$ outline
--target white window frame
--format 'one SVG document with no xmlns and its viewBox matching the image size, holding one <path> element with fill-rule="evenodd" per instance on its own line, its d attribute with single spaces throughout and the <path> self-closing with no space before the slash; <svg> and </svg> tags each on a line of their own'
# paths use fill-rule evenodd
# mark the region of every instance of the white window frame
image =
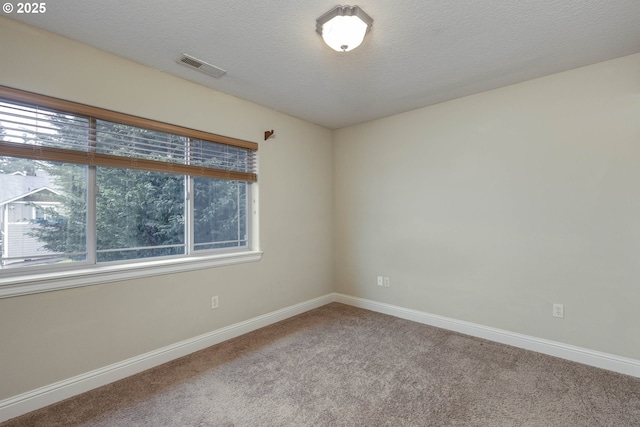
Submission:
<svg viewBox="0 0 640 427">
<path fill-rule="evenodd" d="M 40 272 L 12 269 L 8 273 L 0 270 L 0 298 L 4 298 L 93 285 L 182 272 L 260 261 L 263 253 L 258 247 L 258 183 L 251 183 L 248 207 L 249 249 L 223 253 L 196 253 L 189 255 L 166 258 L 148 258 L 126 262 L 117 262 L 88 265 L 86 263 L 53 271 Z"/>
<path fill-rule="evenodd" d="M 95 224 L 96 202 L 96 166 L 87 166 L 87 216 L 92 219 L 87 221 L 87 260 L 63 265 L 0 269 L 0 298 L 4 298 L 134 279 L 258 261 L 262 259 L 262 252 L 259 248 L 258 207 L 258 182 L 247 182 L 247 233 L 248 241 L 246 247 L 194 251 L 193 231 L 188 228 L 193 226 L 193 177 L 185 174 L 186 222 L 186 255 L 179 255 L 100 263 L 96 262 L 96 247 L 96 230 Z M 20 97 L 27 96 L 45 97 L 0 86 L 0 94 L 7 93 Z M 66 101 L 47 98 L 55 104 L 71 105 L 96 110 L 95 107 L 88 107 Z M 199 137 L 202 132 L 186 130 L 194 133 Z M 220 137 L 223 141 L 232 138 Z M 256 171 L 259 161 L 256 157 Z M 117 115 L 121 113 L 106 112 Z"/>
</svg>

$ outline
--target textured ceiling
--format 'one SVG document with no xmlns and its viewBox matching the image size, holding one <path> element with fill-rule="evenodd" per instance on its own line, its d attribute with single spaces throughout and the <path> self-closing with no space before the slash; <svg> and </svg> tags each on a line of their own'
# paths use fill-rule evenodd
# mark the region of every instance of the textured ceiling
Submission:
<svg viewBox="0 0 640 427">
<path fill-rule="evenodd" d="M 39 15 L 8 15 L 13 18 L 200 84 L 333 129 L 358 123 L 601 61 L 640 52 L 640 0 L 362 0 L 356 4 L 374 18 L 373 28 L 360 47 L 349 53 L 337 53 L 326 47 L 315 31 L 315 19 L 336 5 L 332 0 L 258 0 L 253 2 L 233 0 L 152 0 L 142 1 L 55 0 L 47 3 L 47 13 Z M 174 61 L 181 53 L 187 53 L 226 70 L 225 77 L 213 78 L 178 64 Z"/>
</svg>

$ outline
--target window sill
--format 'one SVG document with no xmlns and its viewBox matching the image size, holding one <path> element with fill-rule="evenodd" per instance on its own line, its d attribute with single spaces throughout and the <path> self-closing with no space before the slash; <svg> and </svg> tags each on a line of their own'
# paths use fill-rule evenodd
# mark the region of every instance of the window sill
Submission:
<svg viewBox="0 0 640 427">
<path fill-rule="evenodd" d="M 52 272 L 2 278 L 0 276 L 0 298 L 5 298 L 38 293 L 94 285 L 104 283 L 161 275 L 236 264 L 261 261 L 262 251 L 246 251 L 221 255 L 195 256 L 176 259 L 147 261 L 125 264 L 96 266 L 61 272 Z"/>
</svg>

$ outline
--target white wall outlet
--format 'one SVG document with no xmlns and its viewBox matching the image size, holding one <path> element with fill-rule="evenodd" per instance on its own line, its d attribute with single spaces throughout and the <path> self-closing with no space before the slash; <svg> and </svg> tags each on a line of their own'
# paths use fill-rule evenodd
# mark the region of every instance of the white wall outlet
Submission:
<svg viewBox="0 0 640 427">
<path fill-rule="evenodd" d="M 553 316 L 556 317 L 560 318 L 564 318 L 564 308 L 563 304 L 553 304 Z"/>
<path fill-rule="evenodd" d="M 383 276 L 377 276 L 377 285 L 379 286 L 383 286 Z"/>
<path fill-rule="evenodd" d="M 211 307 L 212 309 L 216 309 L 219 307 L 219 303 L 218 296 L 213 296 L 211 299 Z"/>
<path fill-rule="evenodd" d="M 384 277 L 383 284 L 384 282 L 384 287 L 390 287 L 390 278 L 388 277 Z"/>
</svg>

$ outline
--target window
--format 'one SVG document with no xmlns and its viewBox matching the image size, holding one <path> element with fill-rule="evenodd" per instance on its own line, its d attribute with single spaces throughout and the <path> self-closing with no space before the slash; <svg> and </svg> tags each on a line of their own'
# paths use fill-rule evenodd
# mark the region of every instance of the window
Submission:
<svg viewBox="0 0 640 427">
<path fill-rule="evenodd" d="M 119 263 L 130 263 L 135 260 L 187 258 L 199 254 L 224 254 L 251 250 L 250 221 L 252 183 L 257 181 L 255 166 L 257 144 L 28 93 L 0 86 L 0 211 L 1 245 L 0 270 L 8 273 L 45 271 Z"/>
</svg>

